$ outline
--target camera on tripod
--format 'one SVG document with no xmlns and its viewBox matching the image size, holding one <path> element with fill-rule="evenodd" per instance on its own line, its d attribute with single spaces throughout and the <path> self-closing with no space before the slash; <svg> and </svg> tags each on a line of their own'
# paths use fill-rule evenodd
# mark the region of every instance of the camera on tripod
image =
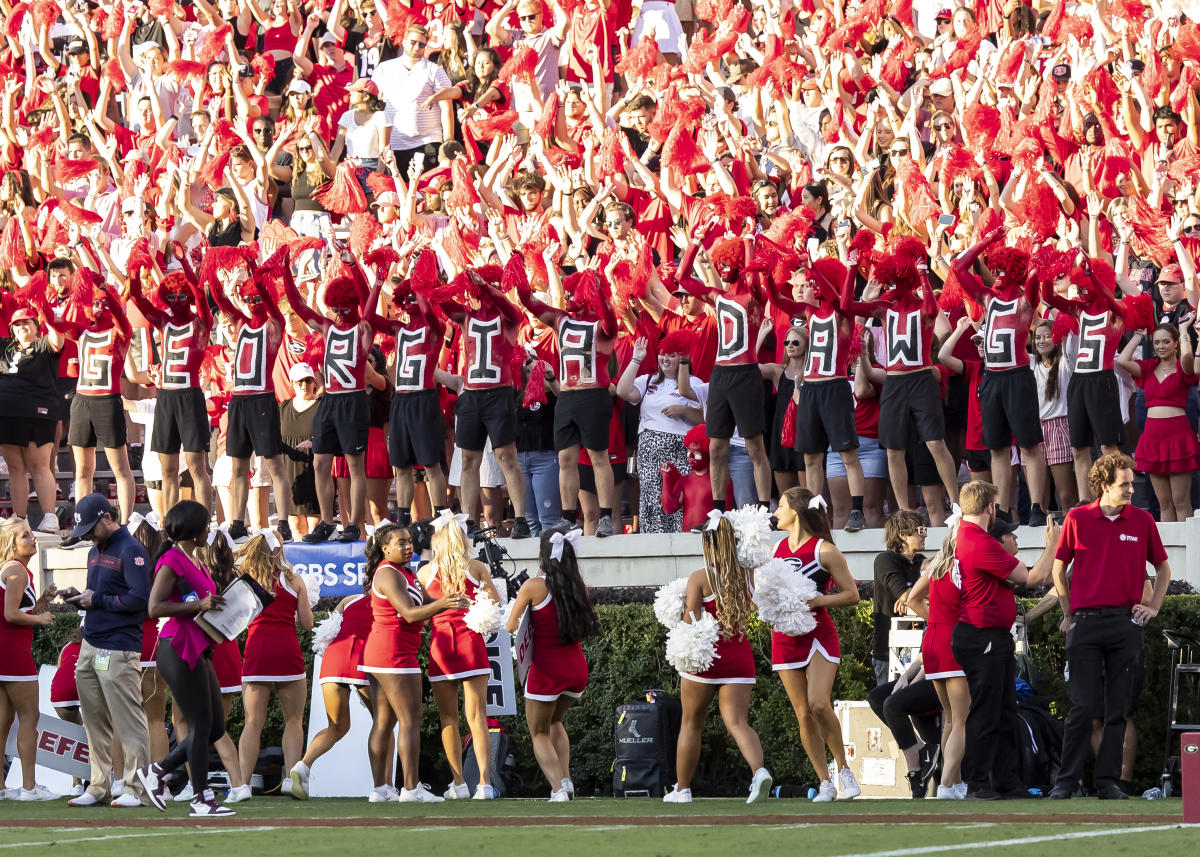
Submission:
<svg viewBox="0 0 1200 857">
<path fill-rule="evenodd" d="M 501 578 L 505 580 L 509 600 L 514 599 L 521 586 L 529 577 L 527 570 L 517 570 L 515 562 L 504 547 L 495 540 L 496 526 L 490 526 L 477 529 L 471 533 L 472 545 L 481 545 L 476 558 L 487 565 L 493 578 Z M 506 561 L 510 567 L 505 566 Z"/>
</svg>

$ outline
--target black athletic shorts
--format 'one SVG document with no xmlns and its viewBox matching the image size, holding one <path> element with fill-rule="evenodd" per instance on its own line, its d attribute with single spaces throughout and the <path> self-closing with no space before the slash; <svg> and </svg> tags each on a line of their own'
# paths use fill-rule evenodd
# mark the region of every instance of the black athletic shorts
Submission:
<svg viewBox="0 0 1200 857">
<path fill-rule="evenodd" d="M 593 466 L 581 464 L 577 467 L 579 471 L 579 489 L 593 494 L 597 493 Z M 613 472 L 614 490 L 618 490 L 627 477 L 627 462 L 612 462 L 611 467 Z M 619 506 L 619 497 L 614 497 L 614 502 Z"/>
<path fill-rule="evenodd" d="M 916 429 L 914 425 L 909 433 L 911 441 L 906 453 L 906 462 L 910 484 L 920 487 L 943 485 L 942 481 L 934 459 L 927 445 L 916 439 Z"/>
<path fill-rule="evenodd" d="M 482 451 L 490 438 L 494 450 L 515 442 L 517 434 L 517 412 L 514 389 L 510 386 L 480 390 L 464 390 L 458 396 L 455 408 L 456 412 L 455 443 L 460 449 L 471 451 Z"/>
<path fill-rule="evenodd" d="M 945 424 L 948 432 L 952 429 L 966 429 L 968 422 L 968 413 L 970 389 L 969 381 L 960 375 L 951 375 L 947 381 L 945 403 L 943 408 Z"/>
<path fill-rule="evenodd" d="M 763 435 L 766 425 L 762 376 L 757 364 L 750 364 L 742 366 L 718 366 L 713 368 L 709 384 L 705 417 L 706 431 L 709 438 L 730 439 L 736 429 L 743 439 L 751 439 Z"/>
<path fill-rule="evenodd" d="M 578 445 L 589 450 L 608 450 L 610 443 L 610 427 L 613 405 L 612 397 L 607 388 L 562 391 L 557 398 L 554 413 L 554 440 L 556 452 Z"/>
<path fill-rule="evenodd" d="M 271 458 L 283 453 L 283 443 L 281 434 L 279 408 L 273 392 L 249 395 L 232 395 L 228 409 L 226 451 L 231 458 L 248 459 L 255 453 L 264 458 Z"/>
<path fill-rule="evenodd" d="M 988 450 L 966 450 L 966 461 L 968 469 L 971 473 L 977 473 L 990 471 L 991 467 L 991 452 Z"/>
<path fill-rule="evenodd" d="M 185 452 L 206 452 L 209 444 L 210 425 L 203 393 L 199 388 L 160 390 L 158 394 L 154 414 L 150 451 L 156 453 L 177 454 L 181 446 Z"/>
<path fill-rule="evenodd" d="M 939 383 L 930 371 L 920 371 L 907 374 L 888 374 L 880 398 L 880 409 L 878 423 L 880 448 L 906 450 L 909 446 L 910 431 L 914 432 L 919 443 L 945 439 L 945 424 Z"/>
<path fill-rule="evenodd" d="M 445 454 L 444 447 L 445 426 L 437 388 L 415 392 L 394 394 L 390 408 L 388 446 L 390 462 L 393 467 L 407 469 L 419 464 L 424 467 L 442 463 Z"/>
<path fill-rule="evenodd" d="M 71 377 L 59 377 L 56 381 L 56 393 L 59 400 L 60 408 L 56 418 L 63 421 L 70 420 L 71 404 L 76 395 L 77 378 Z"/>
<path fill-rule="evenodd" d="M 117 449 L 125 446 L 127 442 L 125 415 L 120 394 L 95 395 L 76 395 L 72 402 L 68 443 L 72 446 L 87 448 L 99 446 L 105 449 Z"/>
<path fill-rule="evenodd" d="M 1122 425 L 1119 388 L 1115 374 L 1111 369 L 1093 373 L 1076 373 L 1071 376 L 1067 390 L 1068 412 L 1068 424 L 1071 447 L 1090 449 L 1093 445 L 1116 446 L 1121 442 Z"/>
<path fill-rule="evenodd" d="M 984 370 L 979 383 L 980 408 L 984 443 L 989 450 L 1008 449 L 1015 438 L 1017 447 L 1029 449 L 1043 442 L 1036 382 L 1031 368 L 1027 366 L 1003 371 Z"/>
<path fill-rule="evenodd" d="M 313 455 L 360 455 L 366 452 L 369 429 L 369 402 L 365 390 L 332 394 L 326 393 L 319 403 L 313 423 Z"/>
<path fill-rule="evenodd" d="M 0 418 L 0 444 L 26 448 L 32 444 L 35 447 L 53 443 L 58 421 L 56 418 L 41 418 L 37 417 L 21 418 L 7 418 Z"/>
<path fill-rule="evenodd" d="M 821 454 L 830 449 L 836 453 L 859 448 L 859 444 L 856 429 L 853 393 L 850 383 L 842 378 L 833 381 L 807 382 L 800 385 L 797 409 L 795 450 L 804 454 Z"/>
</svg>

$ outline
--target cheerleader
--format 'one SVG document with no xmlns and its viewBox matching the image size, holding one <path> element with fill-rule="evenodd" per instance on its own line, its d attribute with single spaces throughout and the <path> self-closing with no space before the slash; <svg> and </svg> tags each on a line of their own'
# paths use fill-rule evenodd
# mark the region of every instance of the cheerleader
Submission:
<svg viewBox="0 0 1200 857">
<path fill-rule="evenodd" d="M 421 589 L 409 568 L 412 552 L 411 542 L 406 545 L 401 537 L 409 534 L 406 528 L 385 524 L 375 532 L 366 545 L 366 584 L 369 588 L 373 622 L 363 653 L 362 670 L 372 679 L 373 723 L 368 748 L 375 786 L 368 798 L 370 802 L 444 802 L 443 798 L 432 793 L 418 779 L 422 692 L 420 668 L 417 658 L 424 621 L 445 611 L 466 609 L 470 600 L 463 594 L 448 594 L 426 604 Z M 399 728 L 396 743 L 401 763 L 403 786 L 398 792 L 386 782 L 393 758 L 391 738 L 398 722 Z"/>
<path fill-rule="evenodd" d="M 1155 327 L 1151 341 L 1155 360 L 1135 360 L 1134 355 L 1147 337 L 1144 331 L 1136 331 L 1116 361 L 1116 365 L 1126 371 L 1145 392 L 1147 412 L 1144 431 L 1138 441 L 1134 456 L 1137 469 L 1148 474 L 1160 508 L 1159 520 L 1163 522 L 1185 521 L 1192 516 L 1191 492 L 1192 474 L 1200 465 L 1200 451 L 1197 447 L 1196 434 L 1186 414 L 1189 389 L 1197 384 L 1190 335 L 1181 336 L 1178 327 L 1165 323 Z"/>
<path fill-rule="evenodd" d="M 458 684 L 462 685 L 465 714 L 472 738 L 472 745 L 479 768 L 479 783 L 473 795 L 474 799 L 490 799 L 497 796 L 491 781 L 490 738 L 486 714 L 486 690 L 491 668 L 483 636 L 467 627 L 464 621 L 467 608 L 481 590 L 499 604 L 500 600 L 485 563 L 469 558 L 465 524 L 445 510 L 433 522 L 432 559 L 417 572 L 421 585 L 432 600 L 448 596 L 465 596 L 467 604 L 432 617 L 428 672 L 438 710 L 443 745 L 454 778 L 444 795 L 450 799 L 466 798 L 471 795 L 462 775 L 462 739 L 459 731 Z"/>
<path fill-rule="evenodd" d="M 16 715 L 19 721 L 16 742 L 21 763 L 23 782 L 19 790 L 6 790 L 0 778 L 0 796 L 26 801 L 56 800 L 60 797 L 34 781 L 39 707 L 38 671 L 32 655 L 33 630 L 35 626 L 47 626 L 53 623 L 53 617 L 48 611 L 48 603 L 58 592 L 52 584 L 39 596 L 35 596 L 33 575 L 26 564 L 37 552 L 36 540 L 25 519 L 13 517 L 0 525 L 0 585 L 3 599 L 3 612 L 0 616 L 0 651 L 4 651 L 4 665 L 0 669 L 0 746 L 4 746 Z"/>
<path fill-rule="evenodd" d="M 860 601 L 857 586 L 848 569 L 845 558 L 833 544 L 823 501 L 804 488 L 792 488 L 781 497 L 776 511 L 777 525 L 789 535 L 777 545 L 774 556 L 788 562 L 798 572 L 813 580 L 821 594 L 808 603 L 818 626 L 813 631 L 798 637 L 772 631 L 772 668 L 778 672 L 798 720 L 803 746 L 820 781 L 820 787 L 814 802 L 832 802 L 839 796 L 826 764 L 826 746 L 831 750 L 840 771 L 841 797 L 847 800 L 861 794 L 858 782 L 848 767 L 839 724 L 830 701 L 840 655 L 839 637 L 828 607 L 853 606 Z M 835 594 L 826 594 L 834 583 L 840 591 Z"/>
<path fill-rule="evenodd" d="M 574 548 L 583 534 L 581 530 L 575 529 L 567 533 L 543 533 L 540 548 L 540 574 L 522 584 L 510 611 L 507 626 L 509 633 L 515 633 L 527 609 L 531 610 L 532 660 L 525 687 L 526 715 L 535 756 L 551 787 L 550 802 L 566 802 L 573 796 L 575 789 L 569 772 L 570 742 L 562 721 L 565 714 L 580 697 L 587 684 L 589 672 L 581 640 L 599 633 L 599 624 L 580 573 Z"/>
<path fill-rule="evenodd" d="M 350 703 L 352 691 L 357 692 L 368 709 L 372 709 L 368 691 L 369 681 L 362 669 L 364 651 L 373 621 L 370 576 L 364 578 L 364 593 L 348 596 L 340 601 L 333 612 L 341 614 L 341 622 L 335 635 L 323 652 L 319 680 L 328 723 L 310 742 L 303 758 L 290 770 L 291 796 L 298 800 L 308 800 L 310 767 L 347 734 L 351 726 Z M 406 528 L 400 528 L 394 538 L 401 552 L 406 548 L 410 556 L 412 552 L 411 536 Z"/>
<path fill-rule="evenodd" d="M 60 651 L 56 666 L 56 671 L 51 681 L 50 700 L 58 718 L 77 725 L 83 725 L 79 710 L 80 705 L 75 680 L 75 670 L 83 639 L 81 623 Z M 84 788 L 83 781 L 77 777 L 72 777 L 72 788 L 68 794 L 72 798 L 82 795 Z"/>
<path fill-rule="evenodd" d="M 241 570 L 274 595 L 274 600 L 250 623 L 245 644 L 242 679 L 245 720 L 238 747 L 243 778 L 247 783 L 257 766 L 261 733 L 272 688 L 278 697 L 284 719 L 282 742 L 285 766 L 288 771 L 301 759 L 304 738 L 302 721 L 307 692 L 306 670 L 296 630 L 297 619 L 304 630 L 312 630 L 314 620 L 304 580 L 284 562 L 282 548 L 274 534 L 268 531 L 254 536 L 239 549 L 237 559 Z M 291 781 L 285 778 L 281 787 L 285 793 L 290 791 Z"/>
<path fill-rule="evenodd" d="M 707 529 L 701 534 L 706 567 L 693 573 L 688 577 L 683 620 L 689 623 L 706 612 L 716 619 L 721 631 L 712 665 L 702 674 L 681 673 L 682 719 L 676 754 L 677 782 L 663 800 L 670 803 L 688 803 L 692 801 L 691 782 L 699 760 L 702 733 L 711 701 L 716 695 L 723 722 L 753 772 L 747 803 L 759 802 L 768 796 L 773 780 L 764 765 L 762 748 L 758 735 L 748 723 L 748 712 L 752 686 L 755 682 L 755 662 L 750 642 L 746 634 L 751 612 L 752 573 L 738 563 L 736 539 L 731 522 L 719 517 L 716 529 Z"/>
<path fill-rule="evenodd" d="M 964 800 L 968 788 L 961 775 L 961 765 L 965 749 L 965 724 L 970 705 L 970 694 L 965 673 L 954 657 L 951 647 L 952 630 L 958 621 L 961 606 L 960 577 L 955 560 L 957 522 L 953 517 L 948 521 L 949 531 L 937 555 L 911 590 L 897 601 L 896 606 L 899 615 L 906 607 L 927 621 L 921 644 L 921 656 L 927 678 L 932 681 L 943 711 L 941 745 L 943 764 L 941 778 L 936 795 L 938 799 Z"/>
</svg>

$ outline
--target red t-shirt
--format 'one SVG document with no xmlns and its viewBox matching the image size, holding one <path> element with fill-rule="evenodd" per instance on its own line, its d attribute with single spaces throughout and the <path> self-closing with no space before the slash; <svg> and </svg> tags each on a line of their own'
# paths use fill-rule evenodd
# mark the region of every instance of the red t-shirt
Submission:
<svg viewBox="0 0 1200 857">
<path fill-rule="evenodd" d="M 1130 505 L 1125 505 L 1111 522 L 1101 509 L 1098 499 L 1085 506 L 1073 509 L 1066 515 L 1055 558 L 1073 565 L 1070 586 L 1071 610 L 1131 606 L 1141 603 L 1147 563 L 1156 566 L 1168 559 L 1156 525 L 1149 512 Z"/>
<path fill-rule="evenodd" d="M 965 520 L 959 525 L 955 554 L 961 579 L 962 599 L 961 621 L 977 628 L 1008 628 L 1014 623 L 1016 615 L 1015 595 L 1004 582 L 1020 561 L 1006 551 L 999 542 L 976 524 Z"/>
</svg>

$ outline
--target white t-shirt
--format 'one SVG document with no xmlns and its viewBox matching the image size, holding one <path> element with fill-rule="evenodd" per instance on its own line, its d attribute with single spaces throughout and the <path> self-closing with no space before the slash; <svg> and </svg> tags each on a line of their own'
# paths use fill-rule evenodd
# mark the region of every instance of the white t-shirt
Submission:
<svg viewBox="0 0 1200 857">
<path fill-rule="evenodd" d="M 684 436 L 693 426 L 685 420 L 669 417 L 662 413 L 663 409 L 671 405 L 684 405 L 690 407 L 702 407 L 702 399 L 707 393 L 707 383 L 692 379 L 692 388 L 698 399 L 694 400 L 686 398 L 679 393 L 676 382 L 672 379 L 664 379 L 653 385 L 649 384 L 654 376 L 648 375 L 640 375 L 634 381 L 634 385 L 641 395 L 639 431 L 647 430 Z"/>
<path fill-rule="evenodd" d="M 371 77 L 378 87 L 386 106 L 384 121 L 393 127 L 389 144 L 394 151 L 420 148 L 428 143 L 442 143 L 441 106 L 436 104 L 425 110 L 418 106 L 426 99 L 451 85 L 450 79 L 441 67 L 426 60 L 419 60 L 412 69 L 406 68 L 404 56 L 380 63 Z"/>
<path fill-rule="evenodd" d="M 385 125 L 385 111 L 373 112 L 365 123 L 358 124 L 355 119 L 355 110 L 347 110 L 340 118 L 338 125 L 345 130 L 346 153 L 350 157 L 362 159 L 376 159 L 383 153 L 379 141 L 379 132 Z"/>
</svg>

